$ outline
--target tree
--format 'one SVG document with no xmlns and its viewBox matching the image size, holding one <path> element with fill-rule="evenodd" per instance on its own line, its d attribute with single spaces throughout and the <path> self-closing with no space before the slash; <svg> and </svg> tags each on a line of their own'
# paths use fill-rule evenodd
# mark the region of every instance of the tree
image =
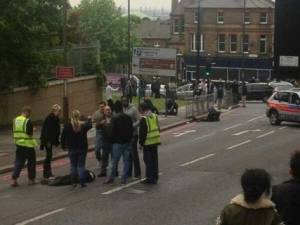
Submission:
<svg viewBox="0 0 300 225">
<path fill-rule="evenodd" d="M 0 86 L 0 90 L 8 89 L 15 86 L 27 85 L 34 89 L 36 89 L 44 83 L 45 77 L 51 70 L 51 63 L 47 53 L 43 51 L 53 46 L 57 46 L 60 42 L 60 36 L 62 15 L 61 11 L 64 0 L 28 0 L 24 1 L 14 0 L 1 0 L 0 5 Z"/>
</svg>

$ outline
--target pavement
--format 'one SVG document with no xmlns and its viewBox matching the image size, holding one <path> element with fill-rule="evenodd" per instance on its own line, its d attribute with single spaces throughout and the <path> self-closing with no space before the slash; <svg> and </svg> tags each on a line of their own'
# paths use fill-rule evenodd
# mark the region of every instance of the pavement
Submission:
<svg viewBox="0 0 300 225">
<path fill-rule="evenodd" d="M 160 179 L 158 185 L 151 186 L 141 184 L 139 180 L 130 180 L 126 186 L 120 186 L 120 181 L 116 180 L 113 185 L 103 185 L 104 178 L 97 179 L 86 188 L 56 187 L 51 187 L 39 185 L 28 186 L 25 171 L 20 179 L 21 187 L 13 189 L 9 187 L 10 179 L 10 174 L 0 175 L 0 202 L 1 208 L 0 217 L 1 225 L 97 225 L 204 225 L 215 224 L 216 219 L 223 207 L 237 194 L 241 192 L 240 183 L 240 176 L 246 168 L 264 168 L 273 176 L 273 183 L 279 183 L 289 178 L 288 167 L 290 154 L 299 147 L 300 124 L 284 123 L 280 126 L 271 126 L 265 115 L 265 104 L 250 104 L 245 108 L 239 108 L 222 114 L 220 122 L 210 122 L 190 123 L 177 127 L 162 132 L 162 144 L 159 148 Z M 57 175 L 67 174 L 70 166 L 65 158 L 53 162 L 54 172 Z M 93 154 L 89 153 L 86 167 L 98 172 L 97 166 Z M 42 176 L 40 167 L 38 167 L 38 177 Z M 142 167 L 144 173 L 144 166 L 141 159 Z"/>
</svg>

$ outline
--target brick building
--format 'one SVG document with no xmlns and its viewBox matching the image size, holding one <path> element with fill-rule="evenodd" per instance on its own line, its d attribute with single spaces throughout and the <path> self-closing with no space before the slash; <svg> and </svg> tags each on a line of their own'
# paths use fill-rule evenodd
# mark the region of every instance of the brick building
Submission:
<svg viewBox="0 0 300 225">
<path fill-rule="evenodd" d="M 246 0 L 245 15 L 244 12 L 244 0 L 181 0 L 172 0 L 171 25 L 171 36 L 168 47 L 175 48 L 180 52 L 184 54 L 184 72 L 183 79 L 194 79 L 196 74 L 197 54 L 197 39 L 198 7 L 200 2 L 200 31 L 201 35 L 200 42 L 200 65 L 203 71 L 208 59 L 213 64 L 213 77 L 221 76 L 225 79 L 243 79 L 243 75 L 246 80 L 255 75 L 261 80 L 265 80 L 270 77 L 273 63 L 274 12 L 274 3 L 270 0 Z M 201 77 L 205 76 L 202 70 Z M 245 35 L 243 39 L 243 30 Z"/>
</svg>

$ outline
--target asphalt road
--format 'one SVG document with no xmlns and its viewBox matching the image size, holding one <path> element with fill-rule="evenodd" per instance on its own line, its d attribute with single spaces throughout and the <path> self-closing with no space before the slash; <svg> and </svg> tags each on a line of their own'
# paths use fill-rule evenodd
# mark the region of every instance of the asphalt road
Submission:
<svg viewBox="0 0 300 225">
<path fill-rule="evenodd" d="M 145 186 L 136 181 L 129 181 L 128 186 L 119 187 L 119 180 L 112 186 L 106 186 L 102 184 L 105 179 L 98 179 L 86 188 L 56 187 L 50 187 L 39 185 L 28 187 L 24 175 L 21 180 L 22 185 L 15 189 L 9 188 L 9 175 L 0 176 L 0 225 L 7 225 L 17 224 L 22 225 L 28 224 L 35 225 L 147 225 L 206 225 L 215 224 L 215 220 L 222 208 L 233 197 L 241 191 L 239 184 L 240 175 L 247 168 L 264 168 L 272 174 L 274 183 L 278 183 L 288 178 L 288 164 L 290 153 L 298 148 L 300 129 L 298 124 L 283 124 L 278 127 L 270 125 L 265 115 L 265 106 L 261 104 L 249 104 L 247 108 L 239 108 L 223 114 L 221 122 L 210 122 L 192 123 L 167 131 L 163 133 L 163 144 L 160 148 L 159 153 L 160 170 L 161 174 L 159 184 L 155 186 Z M 69 165 L 67 160 L 59 160 L 54 163 L 56 176 L 67 173 Z M 95 161 L 91 153 L 87 164 L 91 168 L 95 168 Z"/>
</svg>

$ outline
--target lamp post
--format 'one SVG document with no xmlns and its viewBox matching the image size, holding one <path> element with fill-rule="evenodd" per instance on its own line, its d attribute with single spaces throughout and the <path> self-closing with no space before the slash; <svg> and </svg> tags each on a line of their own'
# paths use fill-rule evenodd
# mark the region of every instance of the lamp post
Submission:
<svg viewBox="0 0 300 225">
<path fill-rule="evenodd" d="M 130 78 L 131 70 L 131 33 L 130 35 L 131 29 L 131 18 L 130 18 L 131 16 L 130 7 L 131 9 L 130 4 L 130 0 L 128 0 L 128 78 Z"/>
<path fill-rule="evenodd" d="M 245 24 L 246 26 L 245 22 L 246 6 L 246 0 L 244 0 L 243 5 L 243 18 L 242 22 L 243 20 L 242 31 L 242 79 L 244 82 L 245 76 L 244 72 L 245 56 L 244 46 L 245 38 L 245 33 L 246 29 Z M 249 43 L 249 40 L 248 41 Z"/>
<path fill-rule="evenodd" d="M 197 26 L 196 43 L 197 52 L 196 71 L 196 80 L 198 81 L 200 77 L 200 51 L 201 43 L 200 45 L 201 38 L 201 34 L 200 27 L 201 29 L 200 22 L 201 22 L 200 17 L 201 12 L 200 3 L 201 0 L 198 1 L 197 22 Z"/>
<path fill-rule="evenodd" d="M 182 53 L 178 52 L 176 55 L 176 83 L 178 86 L 179 76 L 179 75 L 181 71 L 181 58 L 183 55 Z"/>
</svg>

